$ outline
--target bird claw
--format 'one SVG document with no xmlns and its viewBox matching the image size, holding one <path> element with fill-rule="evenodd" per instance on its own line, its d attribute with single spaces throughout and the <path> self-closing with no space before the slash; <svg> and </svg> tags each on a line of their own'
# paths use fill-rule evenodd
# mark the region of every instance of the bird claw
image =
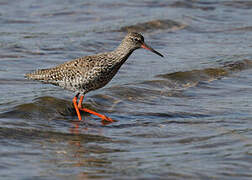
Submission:
<svg viewBox="0 0 252 180">
<path fill-rule="evenodd" d="M 102 121 L 112 122 L 110 123 L 114 122 L 115 122 L 115 121 L 108 117 L 104 115 L 103 114 Z"/>
</svg>

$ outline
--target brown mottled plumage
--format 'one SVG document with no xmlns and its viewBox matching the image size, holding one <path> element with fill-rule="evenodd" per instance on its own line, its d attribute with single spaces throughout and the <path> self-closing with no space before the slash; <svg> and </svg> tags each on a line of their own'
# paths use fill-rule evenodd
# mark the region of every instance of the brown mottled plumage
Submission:
<svg viewBox="0 0 252 180">
<path fill-rule="evenodd" d="M 114 76 L 117 72 L 121 66 L 127 59 L 133 51 L 139 48 L 144 48 L 153 52 L 163 57 L 162 55 L 144 43 L 144 37 L 140 34 L 132 32 L 127 34 L 120 45 L 114 51 L 97 54 L 95 55 L 87 56 L 72 60 L 52 68 L 38 70 L 32 73 L 26 74 L 26 77 L 29 79 L 38 80 L 47 83 L 53 84 L 61 87 L 68 90 L 76 92 L 78 97 L 79 94 L 84 95 L 88 92 L 93 90 L 98 89 L 106 85 Z M 81 119 L 78 113 L 77 109 L 76 109 L 79 119 Z M 105 118 L 101 119 L 109 120 Z M 82 100 L 79 101 L 82 102 Z"/>
</svg>

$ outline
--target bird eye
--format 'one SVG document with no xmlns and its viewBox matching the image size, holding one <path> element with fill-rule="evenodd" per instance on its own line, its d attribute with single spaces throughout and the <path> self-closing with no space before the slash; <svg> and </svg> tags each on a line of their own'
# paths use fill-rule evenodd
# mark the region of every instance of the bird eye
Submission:
<svg viewBox="0 0 252 180">
<path fill-rule="evenodd" d="M 140 39 L 136 38 L 133 38 L 133 41 L 138 42 L 140 42 Z"/>
</svg>

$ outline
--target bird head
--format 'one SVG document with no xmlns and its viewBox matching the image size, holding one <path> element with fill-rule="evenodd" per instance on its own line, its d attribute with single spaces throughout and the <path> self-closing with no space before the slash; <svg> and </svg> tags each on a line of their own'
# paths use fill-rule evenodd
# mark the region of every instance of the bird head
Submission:
<svg viewBox="0 0 252 180">
<path fill-rule="evenodd" d="M 140 34 L 135 32 L 132 32 L 128 33 L 124 39 L 124 43 L 128 44 L 126 45 L 132 48 L 133 50 L 141 48 L 148 50 L 162 57 L 163 57 L 163 55 L 155 50 L 151 47 L 147 45 L 144 41 L 144 37 Z"/>
</svg>

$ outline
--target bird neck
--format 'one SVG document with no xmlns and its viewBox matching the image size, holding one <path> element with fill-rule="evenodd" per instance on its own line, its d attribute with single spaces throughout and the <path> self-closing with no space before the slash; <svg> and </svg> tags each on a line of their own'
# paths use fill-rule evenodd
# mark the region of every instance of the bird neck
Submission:
<svg viewBox="0 0 252 180">
<path fill-rule="evenodd" d="M 128 47 L 126 44 L 122 43 L 112 52 L 118 57 L 118 61 L 123 61 L 123 62 L 127 60 L 127 59 L 132 53 L 135 49 L 135 48 Z"/>
</svg>

